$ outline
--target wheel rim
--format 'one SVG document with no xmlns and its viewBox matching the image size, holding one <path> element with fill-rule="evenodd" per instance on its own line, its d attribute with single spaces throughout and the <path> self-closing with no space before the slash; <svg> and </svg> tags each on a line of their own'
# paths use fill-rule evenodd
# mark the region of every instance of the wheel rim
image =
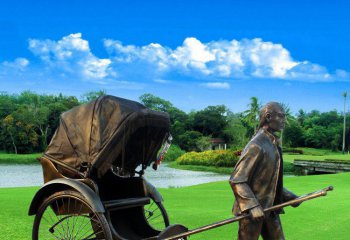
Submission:
<svg viewBox="0 0 350 240">
<path fill-rule="evenodd" d="M 162 207 L 152 200 L 151 199 L 151 203 L 147 205 L 144 206 L 144 214 L 145 218 L 150 226 L 156 230 L 158 230 L 160 231 L 167 227 L 169 225 L 168 221 L 167 216 L 164 209 L 162 209 Z"/>
<path fill-rule="evenodd" d="M 50 199 L 40 212 L 41 214 L 38 229 L 38 239 L 42 240 L 47 239 L 73 240 L 84 239 L 88 240 L 99 239 L 106 239 L 103 227 L 98 216 L 93 211 L 90 206 L 77 196 L 63 195 Z"/>
</svg>

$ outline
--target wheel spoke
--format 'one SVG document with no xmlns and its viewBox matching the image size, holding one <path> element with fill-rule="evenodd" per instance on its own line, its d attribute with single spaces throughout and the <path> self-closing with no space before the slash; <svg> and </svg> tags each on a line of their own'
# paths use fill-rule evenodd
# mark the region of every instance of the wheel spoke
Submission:
<svg viewBox="0 0 350 240">
<path fill-rule="evenodd" d="M 144 215 L 145 219 L 151 227 L 157 230 L 163 230 L 164 228 L 168 226 L 168 218 L 163 206 L 162 205 L 161 203 L 155 202 L 152 198 L 150 205 L 144 206 Z"/>
<path fill-rule="evenodd" d="M 79 240 L 84 239 L 88 240 L 107 239 L 111 239 L 111 234 L 106 219 L 102 214 L 94 213 L 91 207 L 78 192 L 70 191 L 63 191 L 54 194 L 47 198 L 42 205 L 41 205 L 37 214 L 33 228 L 33 240 L 46 240 L 50 239 L 57 240 Z"/>
</svg>

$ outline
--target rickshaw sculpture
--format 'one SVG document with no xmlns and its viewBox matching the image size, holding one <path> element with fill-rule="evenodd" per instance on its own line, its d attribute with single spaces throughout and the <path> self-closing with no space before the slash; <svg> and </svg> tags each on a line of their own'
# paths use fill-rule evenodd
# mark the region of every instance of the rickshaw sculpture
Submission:
<svg viewBox="0 0 350 240">
<path fill-rule="evenodd" d="M 162 197 L 155 187 L 143 178 L 144 170 L 152 164 L 156 168 L 170 144 L 171 138 L 169 131 L 170 122 L 168 114 L 151 110 L 136 102 L 112 96 L 102 96 L 96 100 L 74 108 L 62 114 L 59 125 L 46 151 L 39 160 L 43 168 L 44 185 L 35 195 L 30 206 L 29 215 L 35 215 L 32 236 L 32 240 L 55 239 L 104 239 L 109 240 L 138 239 L 160 239 L 187 231 L 183 225 L 169 225 L 169 220 L 165 209 L 162 203 Z"/>
<path fill-rule="evenodd" d="M 29 215 L 35 215 L 32 234 L 32 240 L 58 239 L 63 240 L 141 240 L 172 240 L 185 239 L 189 236 L 195 234 L 248 218 L 250 214 L 244 214 L 190 230 L 180 224 L 170 225 L 168 216 L 162 203 L 163 199 L 161 195 L 154 186 L 143 178 L 145 169 L 151 165 L 156 170 L 171 143 L 169 114 L 151 110 L 136 102 L 112 96 L 103 96 L 94 101 L 74 108 L 62 114 L 59 125 L 46 151 L 39 160 L 43 168 L 44 184 L 35 195 L 30 206 Z M 264 214 L 273 211 L 326 195 L 334 188 L 330 186 L 318 191 L 304 195 L 298 198 L 264 209 Z"/>
</svg>

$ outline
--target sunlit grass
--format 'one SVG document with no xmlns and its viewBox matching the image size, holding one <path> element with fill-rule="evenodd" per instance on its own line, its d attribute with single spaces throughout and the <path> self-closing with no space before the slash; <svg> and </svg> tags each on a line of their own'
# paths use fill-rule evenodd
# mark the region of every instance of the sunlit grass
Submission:
<svg viewBox="0 0 350 240">
<path fill-rule="evenodd" d="M 350 235 L 350 229 L 348 225 L 350 221 L 350 173 L 343 173 L 341 174 L 325 175 L 298 177 L 291 177 L 285 178 L 285 187 L 299 195 L 323 188 L 329 185 L 333 185 L 335 190 L 327 196 L 306 202 L 297 208 L 285 208 L 286 214 L 281 216 L 286 239 L 293 240 L 307 239 L 328 240 L 330 239 L 335 240 L 348 239 Z M 228 182 L 218 182 L 182 188 L 159 189 L 165 200 L 164 204 L 169 214 L 171 223 L 180 223 L 192 229 L 227 218 L 231 217 L 231 210 L 234 198 Z M 38 189 L 37 187 L 30 187 L 28 188 L 6 188 L 0 189 L 0 227 L 2 235 L 9 239 L 31 239 L 31 232 L 33 221 L 33 217 L 27 216 L 29 205 L 33 196 Z M 191 237 L 190 239 L 200 239 L 221 240 L 236 239 L 237 229 L 237 222 L 217 229 L 208 231 Z"/>
<path fill-rule="evenodd" d="M 38 162 L 37 158 L 41 156 L 43 154 L 41 153 L 23 154 L 6 153 L 0 152 L 0 165 L 1 163 L 12 164 L 25 164 L 38 163 Z"/>
</svg>

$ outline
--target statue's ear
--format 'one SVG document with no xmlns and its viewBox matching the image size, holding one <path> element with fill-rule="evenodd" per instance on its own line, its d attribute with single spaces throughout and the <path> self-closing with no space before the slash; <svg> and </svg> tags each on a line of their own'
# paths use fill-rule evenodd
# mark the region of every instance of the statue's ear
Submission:
<svg viewBox="0 0 350 240">
<path fill-rule="evenodd" d="M 265 119 L 266 117 L 266 122 L 269 122 L 271 118 L 271 114 L 269 113 L 267 113 Z"/>
</svg>

